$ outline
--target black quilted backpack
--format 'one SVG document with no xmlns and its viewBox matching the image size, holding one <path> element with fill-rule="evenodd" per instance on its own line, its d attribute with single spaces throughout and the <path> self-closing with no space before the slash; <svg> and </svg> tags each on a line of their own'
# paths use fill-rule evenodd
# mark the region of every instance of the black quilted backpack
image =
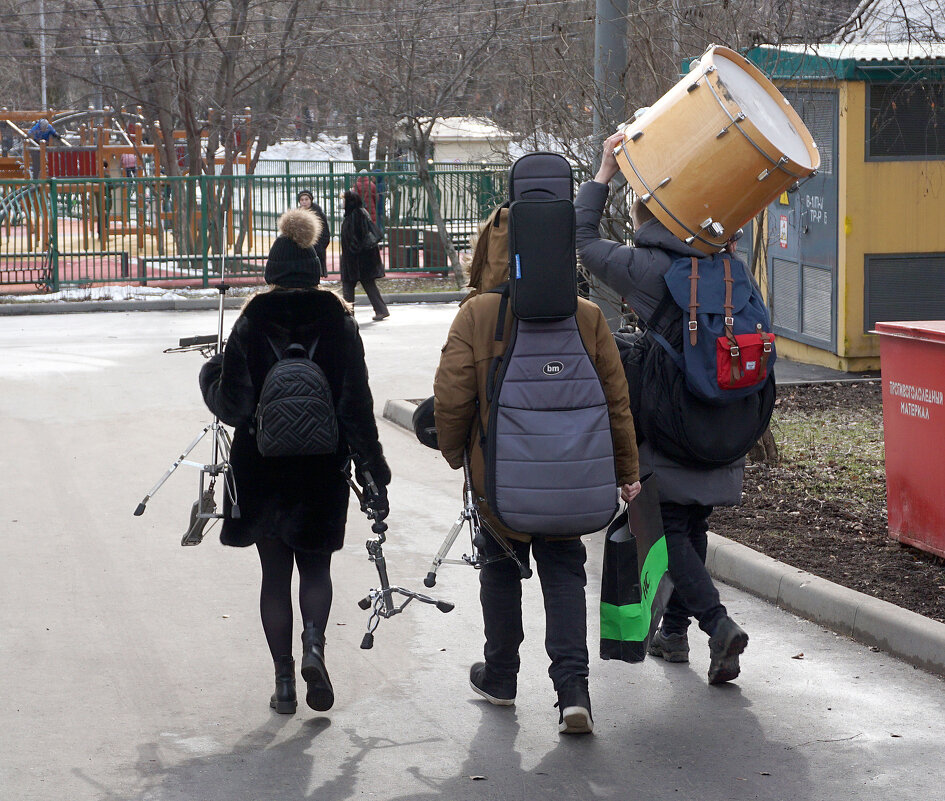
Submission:
<svg viewBox="0 0 945 801">
<path fill-rule="evenodd" d="M 338 444 L 338 425 L 331 391 L 327 377 L 321 367 L 312 360 L 318 339 L 308 349 L 294 342 L 282 351 L 268 336 L 267 339 L 278 359 L 265 377 L 254 419 L 255 436 L 259 453 L 265 457 L 304 456 L 334 454 Z"/>
</svg>

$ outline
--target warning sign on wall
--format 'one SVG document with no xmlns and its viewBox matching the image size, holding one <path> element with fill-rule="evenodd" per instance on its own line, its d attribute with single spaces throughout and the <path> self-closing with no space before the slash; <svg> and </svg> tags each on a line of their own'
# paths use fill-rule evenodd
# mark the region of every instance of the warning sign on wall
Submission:
<svg viewBox="0 0 945 801">
<path fill-rule="evenodd" d="M 780 234 L 779 239 L 780 247 L 784 249 L 788 248 L 788 219 L 787 215 L 780 215 L 780 221 L 779 232 Z"/>
</svg>

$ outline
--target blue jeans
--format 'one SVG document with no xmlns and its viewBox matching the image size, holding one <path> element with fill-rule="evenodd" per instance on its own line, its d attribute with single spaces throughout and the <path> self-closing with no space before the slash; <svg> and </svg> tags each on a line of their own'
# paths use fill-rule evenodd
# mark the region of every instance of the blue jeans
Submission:
<svg viewBox="0 0 945 801">
<path fill-rule="evenodd" d="M 533 538 L 531 542 L 509 542 L 522 564 L 527 566 L 530 552 L 534 555 L 544 600 L 546 630 L 545 647 L 551 663 L 548 671 L 557 692 L 573 676 L 587 676 L 589 660 L 587 647 L 585 547 L 579 539 L 567 540 Z M 480 599 L 482 604 L 485 636 L 484 655 L 489 672 L 497 679 L 515 679 L 520 665 L 519 648 L 524 638 L 522 619 L 522 579 L 518 568 L 512 559 L 507 557 L 482 566 L 480 573 Z M 481 550 L 482 555 L 489 557 L 502 553 L 500 546 L 487 534 L 486 542 Z"/>
<path fill-rule="evenodd" d="M 696 617 L 701 629 L 711 636 L 720 620 L 727 615 L 725 607 L 721 604 L 719 594 L 705 566 L 707 543 L 708 518 L 712 511 L 712 506 L 683 505 L 672 503 L 661 503 L 660 507 L 668 554 L 668 568 L 675 588 L 664 612 L 661 626 L 665 634 L 683 634 L 687 631 L 691 617 Z"/>
</svg>

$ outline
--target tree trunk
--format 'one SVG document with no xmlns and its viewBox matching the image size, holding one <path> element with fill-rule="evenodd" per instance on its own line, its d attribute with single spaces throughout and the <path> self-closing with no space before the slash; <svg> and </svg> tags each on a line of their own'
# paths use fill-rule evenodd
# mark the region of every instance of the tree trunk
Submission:
<svg viewBox="0 0 945 801">
<path fill-rule="evenodd" d="M 776 442 L 769 426 L 752 448 L 748 455 L 749 460 L 754 463 L 763 463 L 769 466 L 776 466 L 779 462 L 779 452 Z"/>
<path fill-rule="evenodd" d="M 434 183 L 427 167 L 426 161 L 418 160 L 417 165 L 418 176 L 426 192 L 434 222 L 436 226 L 440 240 L 450 261 L 452 273 L 458 290 L 467 285 L 458 254 L 454 247 L 441 212 L 439 200 Z"/>
</svg>

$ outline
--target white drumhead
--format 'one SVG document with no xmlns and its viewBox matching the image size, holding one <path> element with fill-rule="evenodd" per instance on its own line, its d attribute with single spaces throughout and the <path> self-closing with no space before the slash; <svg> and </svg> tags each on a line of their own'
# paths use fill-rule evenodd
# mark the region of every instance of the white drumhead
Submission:
<svg viewBox="0 0 945 801">
<path fill-rule="evenodd" d="M 717 68 L 720 80 L 744 114 L 768 141 L 794 162 L 808 169 L 814 169 L 804 140 L 798 132 L 777 100 L 751 75 L 740 66 L 717 52 L 713 63 Z M 779 103 L 785 104 L 783 97 Z"/>
</svg>

